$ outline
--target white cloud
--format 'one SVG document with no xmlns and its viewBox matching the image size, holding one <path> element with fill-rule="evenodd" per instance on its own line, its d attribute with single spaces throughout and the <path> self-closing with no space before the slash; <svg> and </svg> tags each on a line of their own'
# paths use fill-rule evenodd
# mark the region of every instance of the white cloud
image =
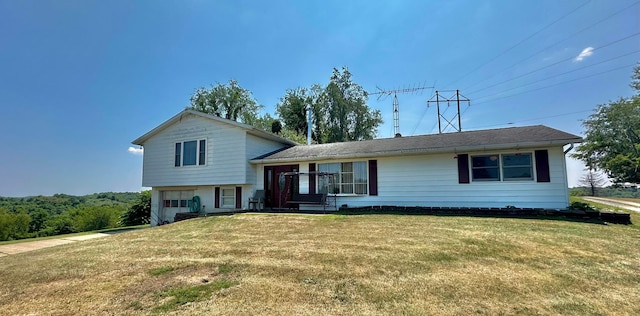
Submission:
<svg viewBox="0 0 640 316">
<path fill-rule="evenodd" d="M 143 148 L 141 148 L 129 147 L 128 150 L 129 153 L 136 155 L 142 155 L 143 153 Z"/>
<path fill-rule="evenodd" d="M 583 49 L 579 55 L 573 60 L 577 62 L 583 61 L 586 57 L 592 56 L 594 48 L 592 47 L 588 47 L 584 49 Z"/>
</svg>

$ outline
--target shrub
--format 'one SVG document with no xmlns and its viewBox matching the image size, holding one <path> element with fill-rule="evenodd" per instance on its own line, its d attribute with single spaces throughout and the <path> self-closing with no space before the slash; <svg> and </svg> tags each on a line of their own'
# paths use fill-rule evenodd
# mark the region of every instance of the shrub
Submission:
<svg viewBox="0 0 640 316">
<path fill-rule="evenodd" d="M 122 215 L 120 219 L 122 226 L 130 226 L 148 224 L 150 223 L 151 207 L 151 191 L 143 191 L 140 195 L 135 203 L 126 211 Z"/>
</svg>

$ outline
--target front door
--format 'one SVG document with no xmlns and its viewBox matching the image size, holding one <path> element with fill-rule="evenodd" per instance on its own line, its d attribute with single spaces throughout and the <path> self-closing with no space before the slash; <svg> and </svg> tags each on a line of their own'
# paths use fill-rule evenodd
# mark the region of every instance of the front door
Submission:
<svg viewBox="0 0 640 316">
<path fill-rule="evenodd" d="M 283 165 L 281 166 L 266 166 L 264 172 L 265 203 L 265 207 L 272 208 L 282 208 L 286 206 L 286 201 L 290 199 L 294 192 L 298 193 L 298 176 L 290 174 L 299 171 L 299 165 Z M 291 173 L 284 177 L 285 183 L 282 184 L 282 191 L 281 188 L 280 179 L 282 173 Z"/>
</svg>

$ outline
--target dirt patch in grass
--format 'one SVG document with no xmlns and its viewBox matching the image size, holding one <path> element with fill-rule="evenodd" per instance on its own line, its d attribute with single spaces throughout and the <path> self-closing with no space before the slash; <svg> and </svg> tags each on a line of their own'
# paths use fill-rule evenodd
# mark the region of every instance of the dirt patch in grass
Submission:
<svg viewBox="0 0 640 316">
<path fill-rule="evenodd" d="M 599 225 L 561 221 L 492 218 L 374 215 L 352 216 L 247 215 L 204 218 L 138 231 L 0 258 L 0 304 L 6 314 L 209 314 L 213 315 L 246 314 L 308 315 L 327 314 L 573 314 L 577 315 L 640 314 L 640 287 L 640 241 L 637 225 Z M 632 213 L 634 224 L 640 220 Z"/>
</svg>

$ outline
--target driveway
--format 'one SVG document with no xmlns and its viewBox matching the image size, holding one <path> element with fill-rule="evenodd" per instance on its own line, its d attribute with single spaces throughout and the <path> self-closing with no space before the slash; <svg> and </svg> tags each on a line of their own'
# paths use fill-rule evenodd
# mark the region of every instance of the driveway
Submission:
<svg viewBox="0 0 640 316">
<path fill-rule="evenodd" d="M 41 240 L 33 241 L 27 241 L 11 244 L 4 245 L 0 245 L 0 257 L 4 256 L 46 248 L 70 243 L 86 240 L 108 236 L 113 234 L 105 233 L 96 233 L 92 234 L 58 238 Z"/>
<path fill-rule="evenodd" d="M 628 201 L 614 199 L 597 197 L 581 197 L 585 200 L 617 207 L 636 212 L 640 212 L 640 203 Z"/>
</svg>

